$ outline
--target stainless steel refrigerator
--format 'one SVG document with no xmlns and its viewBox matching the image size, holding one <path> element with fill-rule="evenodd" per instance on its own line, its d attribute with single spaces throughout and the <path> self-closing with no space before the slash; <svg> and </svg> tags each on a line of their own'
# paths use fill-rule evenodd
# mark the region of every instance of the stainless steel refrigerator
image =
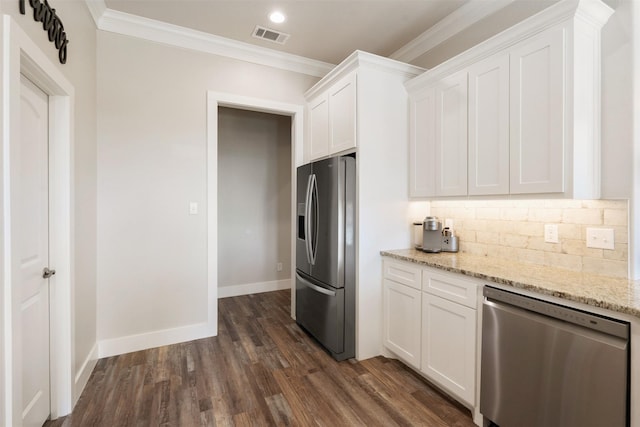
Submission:
<svg viewBox="0 0 640 427">
<path fill-rule="evenodd" d="M 355 267 L 356 163 L 354 154 L 326 159 L 302 166 L 297 169 L 297 229 L 296 252 L 296 322 L 323 345 L 336 361 L 355 357 Z"/>
</svg>

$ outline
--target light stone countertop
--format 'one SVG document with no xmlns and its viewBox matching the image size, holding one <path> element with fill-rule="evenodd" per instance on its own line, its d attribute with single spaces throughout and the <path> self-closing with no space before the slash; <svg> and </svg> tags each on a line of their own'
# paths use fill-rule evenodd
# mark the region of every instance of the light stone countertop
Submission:
<svg viewBox="0 0 640 427">
<path fill-rule="evenodd" d="M 381 255 L 402 261 L 406 261 L 490 281 L 496 283 L 539 293 L 635 316 L 640 318 L 640 280 L 635 281 L 601 275 L 581 273 L 568 270 L 495 258 L 460 253 L 426 253 L 415 249 L 381 250 Z"/>
</svg>

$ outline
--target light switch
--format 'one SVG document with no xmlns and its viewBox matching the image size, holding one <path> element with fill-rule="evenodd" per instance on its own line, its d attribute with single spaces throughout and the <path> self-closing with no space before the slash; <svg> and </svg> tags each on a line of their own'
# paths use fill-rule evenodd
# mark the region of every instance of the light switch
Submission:
<svg viewBox="0 0 640 427">
<path fill-rule="evenodd" d="M 613 250 L 615 249 L 615 245 L 614 230 L 606 228 L 587 228 L 586 243 L 587 247 L 604 249 Z"/>
<path fill-rule="evenodd" d="M 190 215 L 194 215 L 198 214 L 198 203 L 196 202 L 190 202 L 189 207 L 189 211 Z"/>
</svg>

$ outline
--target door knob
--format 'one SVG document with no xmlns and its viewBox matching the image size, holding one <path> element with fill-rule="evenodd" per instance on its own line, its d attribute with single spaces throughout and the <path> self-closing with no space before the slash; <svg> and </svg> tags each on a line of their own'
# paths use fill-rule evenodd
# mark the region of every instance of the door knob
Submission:
<svg viewBox="0 0 640 427">
<path fill-rule="evenodd" d="M 43 270 L 43 276 L 41 276 L 45 279 L 47 279 L 54 275 L 55 275 L 56 272 L 55 269 L 50 269 L 47 267 L 46 266 Z"/>
</svg>

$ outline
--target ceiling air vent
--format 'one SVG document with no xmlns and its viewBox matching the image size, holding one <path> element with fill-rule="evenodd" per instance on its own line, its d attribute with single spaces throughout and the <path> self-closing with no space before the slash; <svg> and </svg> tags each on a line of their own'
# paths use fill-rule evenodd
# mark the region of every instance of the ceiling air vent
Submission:
<svg viewBox="0 0 640 427">
<path fill-rule="evenodd" d="M 252 33 L 253 37 L 273 42 L 283 44 L 287 41 L 290 35 L 285 33 L 280 32 L 257 25 Z"/>
</svg>

